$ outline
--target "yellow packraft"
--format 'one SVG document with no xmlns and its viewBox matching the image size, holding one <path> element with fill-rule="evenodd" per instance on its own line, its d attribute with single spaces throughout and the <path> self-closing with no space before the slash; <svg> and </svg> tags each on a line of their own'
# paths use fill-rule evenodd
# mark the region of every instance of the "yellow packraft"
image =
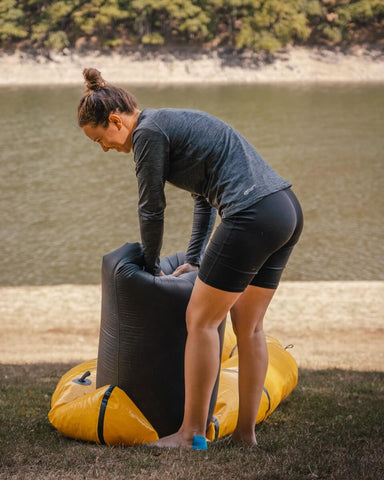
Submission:
<svg viewBox="0 0 384 480">
<path fill-rule="evenodd" d="M 77 439 L 111 445 L 131 445 L 147 443 L 158 439 L 158 434 L 149 422 L 125 392 L 117 386 L 107 385 L 96 389 L 96 379 L 97 359 L 80 364 L 68 371 L 60 380 L 52 397 L 49 419 L 53 426 L 66 436 Z M 236 425 L 239 404 L 238 397 L 238 360 L 235 337 L 229 320 L 226 327 L 217 400 L 213 415 L 206 434 L 208 440 L 215 440 L 233 432 Z M 297 384 L 298 376 L 297 364 L 291 354 L 274 338 L 266 336 L 269 358 L 268 369 L 256 423 L 262 422 L 274 411 L 282 400 L 287 397 Z"/>
</svg>

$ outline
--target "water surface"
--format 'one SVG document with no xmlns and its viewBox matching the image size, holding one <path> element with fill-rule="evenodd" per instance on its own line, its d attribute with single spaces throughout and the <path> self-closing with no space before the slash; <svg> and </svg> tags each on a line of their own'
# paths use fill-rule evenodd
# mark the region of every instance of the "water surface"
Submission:
<svg viewBox="0 0 384 480">
<path fill-rule="evenodd" d="M 384 89 L 382 85 L 347 85 L 197 86 L 132 88 L 142 107 L 182 107 L 206 110 L 230 123 L 245 135 L 270 164 L 283 176 L 291 181 L 302 204 L 305 216 L 305 229 L 300 243 L 294 252 L 283 278 L 287 280 L 384 280 L 383 208 L 384 148 L 383 129 Z M 80 87 L 28 87 L 1 88 L 0 184 L 2 265 L 0 276 L 0 285 L 89 284 L 100 283 L 101 256 L 127 242 L 140 241 L 137 214 L 137 189 L 132 156 L 115 152 L 106 153 L 86 138 L 76 124 L 76 107 L 84 88 Z M 191 229 L 192 201 L 188 193 L 167 186 L 166 224 L 162 256 L 186 249 Z"/>
</svg>

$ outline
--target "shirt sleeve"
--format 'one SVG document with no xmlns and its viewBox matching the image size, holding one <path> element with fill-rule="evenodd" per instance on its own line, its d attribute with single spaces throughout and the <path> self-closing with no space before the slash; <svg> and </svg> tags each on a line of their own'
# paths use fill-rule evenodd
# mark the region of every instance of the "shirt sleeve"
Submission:
<svg viewBox="0 0 384 480">
<path fill-rule="evenodd" d="M 164 192 L 164 187 L 169 168 L 169 143 L 167 137 L 159 132 L 143 129 L 134 133 L 133 144 L 134 159 L 136 166 L 136 174 L 138 185 L 138 212 L 142 246 L 144 255 L 145 269 L 156 276 L 160 271 L 160 253 L 163 236 L 164 214 L 166 203 Z"/>
<path fill-rule="evenodd" d="M 200 265 L 204 252 L 215 224 L 216 214 L 216 209 L 211 206 L 204 197 L 198 195 L 192 194 L 195 202 L 193 218 L 193 222 L 192 233 L 186 255 L 186 262 L 195 265 Z"/>
</svg>

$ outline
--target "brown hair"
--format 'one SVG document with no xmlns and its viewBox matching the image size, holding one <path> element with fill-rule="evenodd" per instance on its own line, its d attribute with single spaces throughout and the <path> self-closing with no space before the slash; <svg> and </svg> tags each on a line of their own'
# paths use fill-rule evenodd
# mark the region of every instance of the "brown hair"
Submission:
<svg viewBox="0 0 384 480">
<path fill-rule="evenodd" d="M 137 103 L 134 96 L 121 88 L 108 84 L 102 77 L 100 72 L 94 68 L 84 68 L 83 74 L 87 88 L 86 92 L 81 99 L 78 106 L 78 123 L 80 127 L 90 124 L 95 127 L 101 125 L 106 128 L 109 123 L 109 115 L 114 112 L 127 113 L 133 113 L 137 107 Z"/>
</svg>

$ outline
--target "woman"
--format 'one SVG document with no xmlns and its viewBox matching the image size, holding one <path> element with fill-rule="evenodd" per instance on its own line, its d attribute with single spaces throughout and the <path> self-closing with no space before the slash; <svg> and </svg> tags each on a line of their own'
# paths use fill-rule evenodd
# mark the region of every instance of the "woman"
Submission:
<svg viewBox="0 0 384 480">
<path fill-rule="evenodd" d="M 163 275 L 158 265 L 163 233 L 163 213 L 165 208 L 164 185 L 167 181 L 191 193 L 195 203 L 192 234 L 186 254 L 186 263 L 175 270 L 175 276 L 194 270 L 199 270 L 186 313 L 188 335 L 185 352 L 185 395 L 184 418 L 179 431 L 154 443 L 158 447 L 192 446 L 197 449 L 206 449 L 205 432 L 210 398 L 219 367 L 219 337 L 216 329 L 229 310 L 237 339 L 239 359 L 239 411 L 237 425 L 231 437 L 232 441 L 248 445 L 256 445 L 255 424 L 267 368 L 268 356 L 263 330 L 263 319 L 291 252 L 301 233 L 303 220 L 300 206 L 287 181 L 278 175 L 240 134 L 227 124 L 204 112 L 175 109 L 151 109 L 139 110 L 135 99 L 129 92 L 106 83 L 97 69 L 85 69 L 83 73 L 88 88 L 78 106 L 78 121 L 85 134 L 107 151 L 111 148 L 128 154 L 133 149 L 139 192 L 138 208 L 142 243 L 146 270 L 156 275 Z M 222 219 L 206 249 L 214 224 L 217 210 Z"/>
</svg>

